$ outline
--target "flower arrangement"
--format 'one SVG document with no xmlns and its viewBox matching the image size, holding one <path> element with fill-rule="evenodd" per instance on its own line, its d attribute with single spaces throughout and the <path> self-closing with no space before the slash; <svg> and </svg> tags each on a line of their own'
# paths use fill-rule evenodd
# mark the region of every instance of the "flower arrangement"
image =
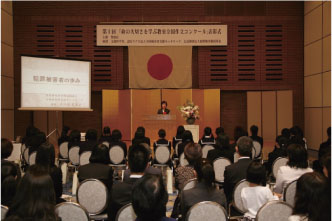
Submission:
<svg viewBox="0 0 332 221">
<path fill-rule="evenodd" d="M 199 119 L 199 107 L 196 105 L 191 101 L 187 100 L 185 104 L 182 106 L 178 106 L 178 108 L 180 111 L 182 115 L 182 116 L 185 120 L 192 119 Z"/>
</svg>

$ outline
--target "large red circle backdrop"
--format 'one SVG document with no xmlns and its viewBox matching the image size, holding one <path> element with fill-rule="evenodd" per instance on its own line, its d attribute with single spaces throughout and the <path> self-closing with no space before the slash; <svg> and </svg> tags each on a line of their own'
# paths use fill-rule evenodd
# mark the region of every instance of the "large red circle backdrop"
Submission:
<svg viewBox="0 0 332 221">
<path fill-rule="evenodd" d="M 173 65 L 172 61 L 170 57 L 164 54 L 156 54 L 151 56 L 147 64 L 147 69 L 150 75 L 155 79 L 159 80 L 163 80 L 167 78 L 171 73 L 173 69 Z"/>
</svg>

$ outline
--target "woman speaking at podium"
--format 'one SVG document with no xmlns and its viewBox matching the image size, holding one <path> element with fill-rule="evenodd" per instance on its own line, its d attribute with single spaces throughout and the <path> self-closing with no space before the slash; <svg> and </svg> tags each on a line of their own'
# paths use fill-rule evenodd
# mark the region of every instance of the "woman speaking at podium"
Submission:
<svg viewBox="0 0 332 221">
<path fill-rule="evenodd" d="M 158 110 L 157 114 L 165 114 L 163 115 L 168 114 L 169 114 L 170 110 L 168 109 L 167 108 L 167 102 L 166 101 L 162 101 L 161 104 L 161 109 Z"/>
</svg>

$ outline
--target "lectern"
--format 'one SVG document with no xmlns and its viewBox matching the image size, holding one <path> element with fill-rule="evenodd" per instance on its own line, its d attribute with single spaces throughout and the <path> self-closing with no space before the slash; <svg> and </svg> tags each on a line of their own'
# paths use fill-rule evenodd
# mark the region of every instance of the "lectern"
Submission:
<svg viewBox="0 0 332 221">
<path fill-rule="evenodd" d="M 151 134 L 152 142 L 158 139 L 158 133 L 159 129 L 165 129 L 168 135 L 168 138 L 172 137 L 174 133 L 174 131 L 176 132 L 177 123 L 176 119 L 176 115 L 167 115 L 156 114 L 152 115 L 143 115 L 143 123 L 147 134 Z"/>
</svg>

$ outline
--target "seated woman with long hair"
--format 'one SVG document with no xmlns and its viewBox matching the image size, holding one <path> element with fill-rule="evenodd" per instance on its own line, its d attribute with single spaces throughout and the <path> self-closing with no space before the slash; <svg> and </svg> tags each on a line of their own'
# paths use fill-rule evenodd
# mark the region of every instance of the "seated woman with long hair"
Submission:
<svg viewBox="0 0 332 221">
<path fill-rule="evenodd" d="M 37 165 L 32 165 L 28 170 L 22 179 L 19 185 L 11 206 L 8 211 L 6 215 L 6 220 L 27 220 L 42 221 L 46 220 L 51 221 L 59 220 L 55 212 L 55 195 L 52 180 L 48 173 L 44 168 Z"/>
<path fill-rule="evenodd" d="M 323 221 L 331 220 L 331 197 L 327 189 L 330 188 L 329 183 L 325 177 L 321 174 L 316 172 L 308 173 L 301 176 L 297 182 L 295 198 L 295 204 L 293 210 L 293 215 L 289 217 L 289 221 Z"/>
</svg>

